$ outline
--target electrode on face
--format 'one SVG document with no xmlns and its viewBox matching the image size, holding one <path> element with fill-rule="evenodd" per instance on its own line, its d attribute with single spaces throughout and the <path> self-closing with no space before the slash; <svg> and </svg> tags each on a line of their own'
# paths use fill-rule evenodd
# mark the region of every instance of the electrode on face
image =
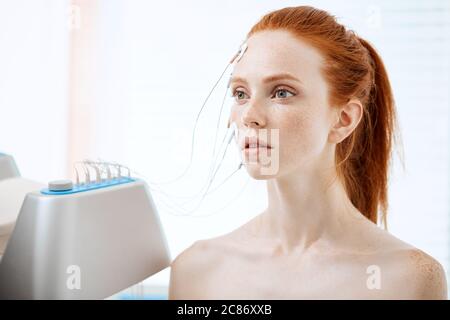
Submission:
<svg viewBox="0 0 450 320">
<path fill-rule="evenodd" d="M 244 41 L 241 45 L 238 51 L 233 57 L 230 61 L 230 64 L 233 64 L 235 61 L 237 64 L 242 57 L 246 51 L 248 47 L 246 40 L 244 40 Z"/>
</svg>

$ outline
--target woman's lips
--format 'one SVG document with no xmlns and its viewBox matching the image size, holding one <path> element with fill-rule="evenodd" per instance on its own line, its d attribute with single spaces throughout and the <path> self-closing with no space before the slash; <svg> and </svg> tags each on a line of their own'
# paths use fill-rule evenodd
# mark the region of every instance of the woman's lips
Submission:
<svg viewBox="0 0 450 320">
<path fill-rule="evenodd" d="M 246 158 L 257 160 L 262 156 L 270 156 L 272 147 L 265 141 L 261 139 L 260 139 L 256 136 L 248 136 L 246 137 L 245 137 L 241 144 L 241 147 Z"/>
<path fill-rule="evenodd" d="M 244 150 L 249 150 L 256 149 L 254 150 L 261 149 L 272 149 L 272 147 L 266 142 L 256 137 L 245 137 L 243 141 L 241 143 L 241 149 Z"/>
<path fill-rule="evenodd" d="M 252 155 L 256 154 L 258 155 L 262 153 L 267 155 L 271 155 L 271 149 L 273 148 L 265 147 L 248 147 L 243 149 L 245 155 Z"/>
</svg>

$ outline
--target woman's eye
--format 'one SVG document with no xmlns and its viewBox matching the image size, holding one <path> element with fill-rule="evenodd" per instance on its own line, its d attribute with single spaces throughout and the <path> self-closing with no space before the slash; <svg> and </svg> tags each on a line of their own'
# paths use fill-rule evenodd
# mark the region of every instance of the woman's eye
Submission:
<svg viewBox="0 0 450 320">
<path fill-rule="evenodd" d="M 244 99 L 246 95 L 243 91 L 237 90 L 235 90 L 232 96 L 239 100 L 240 100 Z"/>
<path fill-rule="evenodd" d="M 279 89 L 275 91 L 275 98 L 284 99 L 291 97 L 296 95 L 290 91 L 286 89 Z M 238 100 L 246 99 L 246 95 L 244 91 L 239 90 L 235 90 L 231 96 Z"/>
<path fill-rule="evenodd" d="M 286 89 L 277 89 L 279 90 L 275 91 L 275 96 L 278 98 L 284 99 L 289 97 L 291 97 L 287 95 L 290 94 L 292 95 L 290 96 L 294 96 L 294 94 Z M 280 93 L 280 95 L 277 94 Z"/>
</svg>

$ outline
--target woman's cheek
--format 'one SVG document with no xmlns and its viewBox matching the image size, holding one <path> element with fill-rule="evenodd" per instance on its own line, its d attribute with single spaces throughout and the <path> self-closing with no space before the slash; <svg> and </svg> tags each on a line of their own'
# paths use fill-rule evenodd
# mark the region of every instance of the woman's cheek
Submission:
<svg viewBox="0 0 450 320">
<path fill-rule="evenodd" d="M 290 114 L 280 124 L 280 148 L 281 146 L 280 154 L 285 161 L 298 163 L 309 158 L 313 158 L 321 151 L 321 130 L 313 114 L 305 112 L 302 113 Z"/>
</svg>

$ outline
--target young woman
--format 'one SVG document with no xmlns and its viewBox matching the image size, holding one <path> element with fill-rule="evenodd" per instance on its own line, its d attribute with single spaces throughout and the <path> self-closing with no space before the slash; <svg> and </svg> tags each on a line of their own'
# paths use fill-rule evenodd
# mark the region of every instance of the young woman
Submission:
<svg viewBox="0 0 450 320">
<path fill-rule="evenodd" d="M 277 170 L 263 171 L 262 161 L 247 162 L 246 169 L 253 178 L 267 180 L 268 208 L 236 230 L 216 238 L 197 241 L 172 262 L 169 299 L 446 299 L 447 292 L 445 274 L 442 267 L 436 260 L 377 226 L 385 217 L 388 208 L 387 191 L 391 152 L 396 130 L 394 99 L 386 70 L 380 57 L 370 44 L 340 24 L 327 12 L 310 7 L 302 6 L 281 9 L 265 15 L 250 31 L 247 37 L 247 50 L 234 68 L 230 87 L 236 103 L 232 106 L 231 119 L 239 128 L 243 156 L 247 159 L 265 155 L 271 159 L 277 154 Z M 278 139 L 257 135 L 262 129 L 278 132 Z"/>
</svg>

